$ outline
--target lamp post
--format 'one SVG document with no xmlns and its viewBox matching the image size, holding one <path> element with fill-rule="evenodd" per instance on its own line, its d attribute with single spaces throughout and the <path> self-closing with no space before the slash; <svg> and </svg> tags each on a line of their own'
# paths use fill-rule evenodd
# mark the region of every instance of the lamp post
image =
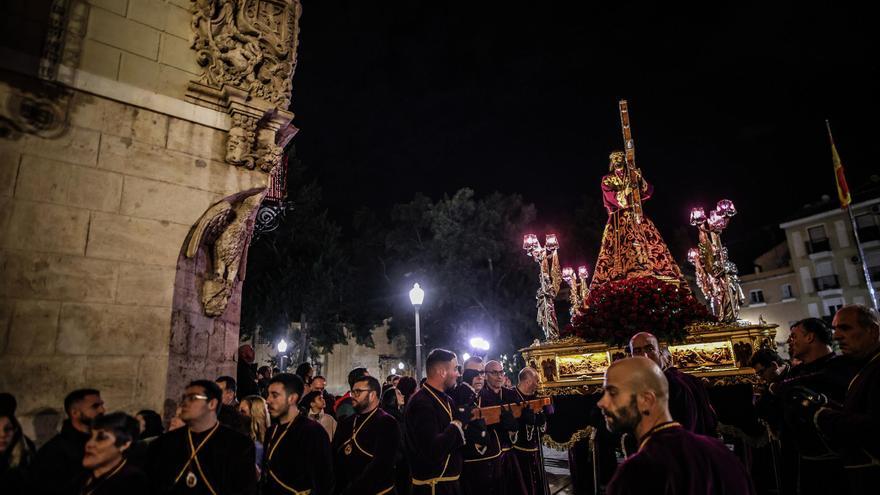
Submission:
<svg viewBox="0 0 880 495">
<path fill-rule="evenodd" d="M 415 315 L 415 337 L 416 341 L 415 345 L 416 351 L 416 364 L 415 377 L 417 382 L 421 382 L 422 366 L 421 344 L 420 333 L 420 326 L 419 309 L 424 299 L 424 290 L 420 288 L 419 284 L 415 283 L 409 293 L 410 301 L 414 307 Z"/>
<path fill-rule="evenodd" d="M 288 345 L 283 338 L 278 342 L 276 347 L 279 354 L 279 368 L 283 373 L 285 369 L 283 365 L 284 363 L 284 354 L 288 347 Z"/>
</svg>

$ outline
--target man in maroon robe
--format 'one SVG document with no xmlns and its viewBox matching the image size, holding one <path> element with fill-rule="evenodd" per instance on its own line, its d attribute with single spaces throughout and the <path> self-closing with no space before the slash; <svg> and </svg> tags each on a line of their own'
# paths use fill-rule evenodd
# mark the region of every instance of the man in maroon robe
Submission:
<svg viewBox="0 0 880 495">
<path fill-rule="evenodd" d="M 834 338 L 838 343 L 843 354 L 858 364 L 858 372 L 849 384 L 842 408 L 822 407 L 813 416 L 817 429 L 841 455 L 852 494 L 876 493 L 880 484 L 880 318 L 876 311 L 861 305 L 850 305 L 842 308 L 835 315 L 833 320 Z"/>
<path fill-rule="evenodd" d="M 377 379 L 367 375 L 353 385 L 351 395 L 356 414 L 345 418 L 340 422 L 332 443 L 332 450 L 334 458 L 334 472 L 336 476 L 334 493 L 344 495 L 367 494 L 395 494 L 395 460 L 400 438 L 398 423 L 394 418 L 379 407 L 381 387 Z"/>
<path fill-rule="evenodd" d="M 519 425 L 509 410 L 502 409 L 501 422 L 488 427 L 488 434 L 485 442 L 481 444 L 469 442 L 464 452 L 465 456 L 462 478 L 462 488 L 466 494 L 495 495 L 519 495 L 527 493 L 516 456 L 512 451 L 513 443 L 517 440 Z M 493 360 L 486 363 L 484 368 L 486 375 L 486 383 L 477 396 L 477 407 L 503 406 L 521 401 L 513 389 L 503 387 L 504 373 L 501 363 Z"/>
<path fill-rule="evenodd" d="M 709 401 L 707 392 L 698 378 L 680 371 L 673 366 L 667 366 L 661 355 L 658 341 L 655 336 L 647 332 L 641 332 L 634 335 L 630 341 L 630 351 L 633 356 L 645 356 L 663 369 L 669 385 L 669 406 L 673 419 L 678 422 L 686 429 L 695 433 L 711 436 L 717 436 L 717 416 Z"/>
<path fill-rule="evenodd" d="M 540 435 L 546 424 L 546 419 L 543 413 L 534 414 L 530 409 L 524 409 L 519 422 L 519 428 L 516 441 L 513 446 L 528 494 L 544 493 L 544 470 L 540 448 Z M 519 402 L 523 402 L 537 399 L 538 377 L 537 373 L 532 367 L 523 367 L 518 376 L 518 383 L 514 390 Z"/>
<path fill-rule="evenodd" d="M 404 412 L 405 434 L 405 446 L 411 469 L 413 495 L 458 495 L 462 493 L 459 482 L 462 466 L 461 448 L 465 442 L 464 426 L 470 418 L 472 408 L 458 407 L 444 391 L 455 386 L 458 376 L 456 354 L 442 349 L 434 349 L 428 356 L 426 362 L 427 377 L 423 386 L 410 399 Z"/>
<path fill-rule="evenodd" d="M 634 433 L 638 442 L 638 451 L 623 462 L 618 468 L 606 489 L 606 494 L 675 495 L 679 494 L 700 495 L 747 495 L 756 493 L 750 478 L 741 462 L 718 440 L 690 432 L 673 420 L 668 408 L 669 384 L 660 367 L 650 360 L 639 357 L 617 360 L 606 370 L 603 396 L 597 405 L 603 413 L 607 427 L 613 431 L 626 431 Z"/>
</svg>

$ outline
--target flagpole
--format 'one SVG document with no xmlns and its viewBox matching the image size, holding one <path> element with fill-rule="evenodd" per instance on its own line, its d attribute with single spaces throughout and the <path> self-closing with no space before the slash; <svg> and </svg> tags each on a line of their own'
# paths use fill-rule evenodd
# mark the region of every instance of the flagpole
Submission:
<svg viewBox="0 0 880 495">
<path fill-rule="evenodd" d="M 876 292 L 873 286 L 872 278 L 858 233 L 858 226 L 853 211 L 847 187 L 847 203 L 841 206 L 847 210 L 851 224 L 859 258 L 861 263 L 866 282 L 868 293 L 872 304 L 875 310 L 880 310 Z M 832 135 L 829 121 L 826 118 L 826 126 L 831 143 L 833 155 L 835 163 L 835 176 L 838 183 L 838 192 L 840 196 L 840 184 L 837 177 L 837 166 L 841 166 Z"/>
</svg>

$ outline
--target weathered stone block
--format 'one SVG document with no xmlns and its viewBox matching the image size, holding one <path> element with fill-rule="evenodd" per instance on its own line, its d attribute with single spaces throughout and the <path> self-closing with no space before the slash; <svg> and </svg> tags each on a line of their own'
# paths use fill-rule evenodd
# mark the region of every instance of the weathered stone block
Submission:
<svg viewBox="0 0 880 495">
<path fill-rule="evenodd" d="M 126 177 L 120 212 L 127 215 L 158 220 L 165 220 L 189 226 L 195 223 L 204 211 L 221 198 L 217 194 L 187 187 L 172 184 L 133 177 Z"/>
<path fill-rule="evenodd" d="M 154 306 L 171 307 L 174 289 L 175 269 L 151 265 L 136 265 L 121 263 L 119 269 L 119 276 L 117 290 L 117 303 L 144 306 Z"/>
<path fill-rule="evenodd" d="M 191 41 L 163 32 L 159 57 L 159 62 L 168 65 L 178 68 L 190 73 L 195 76 L 203 72 L 196 62 L 196 53 L 191 47 Z"/>
<path fill-rule="evenodd" d="M 194 79 L 192 74 L 177 68 L 167 65 L 160 65 L 157 87 L 156 92 L 179 99 L 184 99 L 190 80 Z"/>
<path fill-rule="evenodd" d="M 21 149 L 28 154 L 80 165 L 94 166 L 97 160 L 100 137 L 98 132 L 87 129 L 72 127 L 63 135 L 57 138 L 47 139 L 25 134 L 20 140 Z"/>
<path fill-rule="evenodd" d="M 88 356 L 85 378 L 88 385 L 101 391 L 101 395 L 105 402 L 108 410 L 125 410 L 129 408 L 134 394 L 139 360 L 137 357 L 119 356 L 115 357 L 97 356 Z"/>
<path fill-rule="evenodd" d="M 113 302 L 115 292 L 118 268 L 116 262 L 86 258 L 81 256 L 58 255 L 28 251 L 6 251 L 0 259 L 0 297 L 12 297 L 74 301 Z"/>
<path fill-rule="evenodd" d="M 12 211 L 8 226 L 2 234 L 2 246 L 10 249 L 31 250 L 38 248 L 42 251 L 46 251 L 65 254 L 80 254 L 84 252 L 89 222 L 89 211 L 50 204 L 16 200 L 11 203 Z"/>
<path fill-rule="evenodd" d="M 130 19 L 147 25 L 161 31 L 165 29 L 167 3 L 156 0 L 130 0 L 127 16 Z"/>
<path fill-rule="evenodd" d="M 58 354 L 115 356 L 163 355 L 167 353 L 170 310 L 165 308 L 96 304 L 62 303 L 58 337 L 56 350 Z"/>
<path fill-rule="evenodd" d="M 53 354 L 58 325 L 58 319 L 61 303 L 56 301 L 46 301 L 21 299 L 16 301 L 14 314 L 11 325 L 7 354 L 33 356 Z"/>
<path fill-rule="evenodd" d="M 134 107 L 130 107 L 132 110 L 134 119 L 131 128 L 131 138 L 137 141 L 153 145 L 164 146 L 167 140 L 168 116 L 147 110 Z"/>
<path fill-rule="evenodd" d="M 105 9 L 122 16 L 126 15 L 128 4 L 128 0 L 88 0 L 88 4 Z"/>
<path fill-rule="evenodd" d="M 219 162 L 224 162 L 226 153 L 226 140 L 225 133 L 216 129 L 178 119 L 172 117 L 169 121 L 169 136 L 167 148 L 198 156 L 206 157 Z"/>
<path fill-rule="evenodd" d="M 161 64 L 152 60 L 136 55 L 123 52 L 120 65 L 119 74 L 119 81 L 137 87 L 156 92 L 159 85 Z"/>
<path fill-rule="evenodd" d="M 21 154 L 13 149 L 4 148 L 0 148 L 0 196 L 12 196 L 15 186 L 19 165 Z"/>
<path fill-rule="evenodd" d="M 0 298 L 0 355 L 5 353 L 8 340 L 8 335 L 11 325 L 12 316 L 14 312 L 14 307 L 15 303 L 14 300 Z"/>
<path fill-rule="evenodd" d="M 84 40 L 79 69 L 86 72 L 113 80 L 117 80 L 120 64 L 120 58 L 122 53 L 119 49 L 94 40 Z"/>
<path fill-rule="evenodd" d="M 205 158 L 196 157 L 179 152 L 111 136 L 105 136 L 101 143 L 101 151 L 98 163 L 99 168 L 116 171 L 124 174 L 168 182 L 217 193 L 224 196 L 256 187 L 265 187 L 269 176 L 264 173 L 239 168 Z M 178 130 L 169 124 L 169 142 Z"/>
<path fill-rule="evenodd" d="M 168 362 L 168 356 L 145 356 L 140 358 L 138 367 L 136 384 L 135 385 L 134 407 L 138 409 L 144 408 L 148 408 L 160 411 L 165 393 Z"/>
<path fill-rule="evenodd" d="M 0 375 L 0 390 L 6 391 L 15 395 L 18 401 L 18 410 L 21 415 L 33 414 L 37 410 L 44 408 L 63 409 L 62 398 L 72 390 L 86 386 L 85 376 L 86 358 L 82 356 L 7 356 L 0 357 L 0 369 L 4 370 Z"/>
<path fill-rule="evenodd" d="M 122 190 L 123 177 L 119 174 L 28 155 L 24 155 L 21 162 L 18 182 L 15 193 L 17 198 L 37 200 L 101 211 L 118 211 Z"/>
<path fill-rule="evenodd" d="M 193 36 L 191 25 L 193 16 L 189 9 L 189 3 L 186 8 L 182 8 L 166 3 L 165 8 L 167 13 L 165 31 L 166 32 L 190 41 Z"/>
<path fill-rule="evenodd" d="M 159 43 L 159 31 L 143 24 L 135 22 L 118 15 L 102 9 L 90 9 L 87 38 L 92 39 L 153 60 L 157 60 Z"/>
<path fill-rule="evenodd" d="M 168 222 L 149 220 L 96 212 L 93 215 L 89 231 L 88 244 L 86 251 L 87 256 L 92 257 L 170 266 L 175 264 L 189 227 Z"/>
<path fill-rule="evenodd" d="M 95 96 L 77 91 L 74 96 L 70 115 L 71 125 L 97 130 L 103 133 L 128 138 L 153 145 L 164 146 L 167 132 L 167 116 L 158 113 Z M 144 59 L 135 55 L 125 54 L 126 58 L 130 57 Z"/>
</svg>

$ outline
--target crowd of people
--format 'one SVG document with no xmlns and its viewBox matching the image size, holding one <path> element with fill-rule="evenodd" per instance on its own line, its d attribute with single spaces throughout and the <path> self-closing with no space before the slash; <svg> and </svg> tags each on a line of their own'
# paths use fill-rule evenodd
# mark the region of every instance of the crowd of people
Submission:
<svg viewBox="0 0 880 495">
<path fill-rule="evenodd" d="M 512 385 L 499 362 L 472 356 L 460 365 L 454 352 L 436 348 L 426 357 L 426 378 L 419 384 L 412 377 L 388 376 L 382 384 L 364 368 L 354 368 L 348 375 L 349 391 L 337 398 L 327 392 L 326 383 L 306 362 L 292 374 L 270 369 L 189 382 L 167 427 L 155 411 L 107 413 L 99 390 L 83 388 L 69 393 L 63 404 L 66 417 L 60 432 L 37 451 L 16 420 L 16 401 L 10 394 L 0 394 L 0 487 L 4 494 L 284 494 L 494 494 L 519 495 L 544 493 L 545 477 L 540 440 L 552 418 L 552 406 L 512 408 L 537 398 L 539 372 L 526 366 Z M 782 493 L 875 493 L 880 482 L 880 325 L 876 311 L 854 304 L 838 310 L 830 327 L 817 318 L 804 319 L 791 327 L 791 363 L 766 348 L 754 353 L 751 364 L 766 385 L 759 390 L 755 404 L 770 433 L 781 442 Z M 756 492 L 747 467 L 718 439 L 718 420 L 702 382 L 675 368 L 654 335 L 640 331 L 628 343 L 631 356 L 613 362 L 606 372 L 602 398 L 597 405 L 608 431 L 621 434 L 626 454 L 604 486 L 605 493 L 751 494 Z M 500 419 L 487 422 L 477 409 L 500 405 Z M 573 476 L 584 466 L 572 466 Z M 842 354 L 833 351 L 835 340 Z"/>
</svg>

